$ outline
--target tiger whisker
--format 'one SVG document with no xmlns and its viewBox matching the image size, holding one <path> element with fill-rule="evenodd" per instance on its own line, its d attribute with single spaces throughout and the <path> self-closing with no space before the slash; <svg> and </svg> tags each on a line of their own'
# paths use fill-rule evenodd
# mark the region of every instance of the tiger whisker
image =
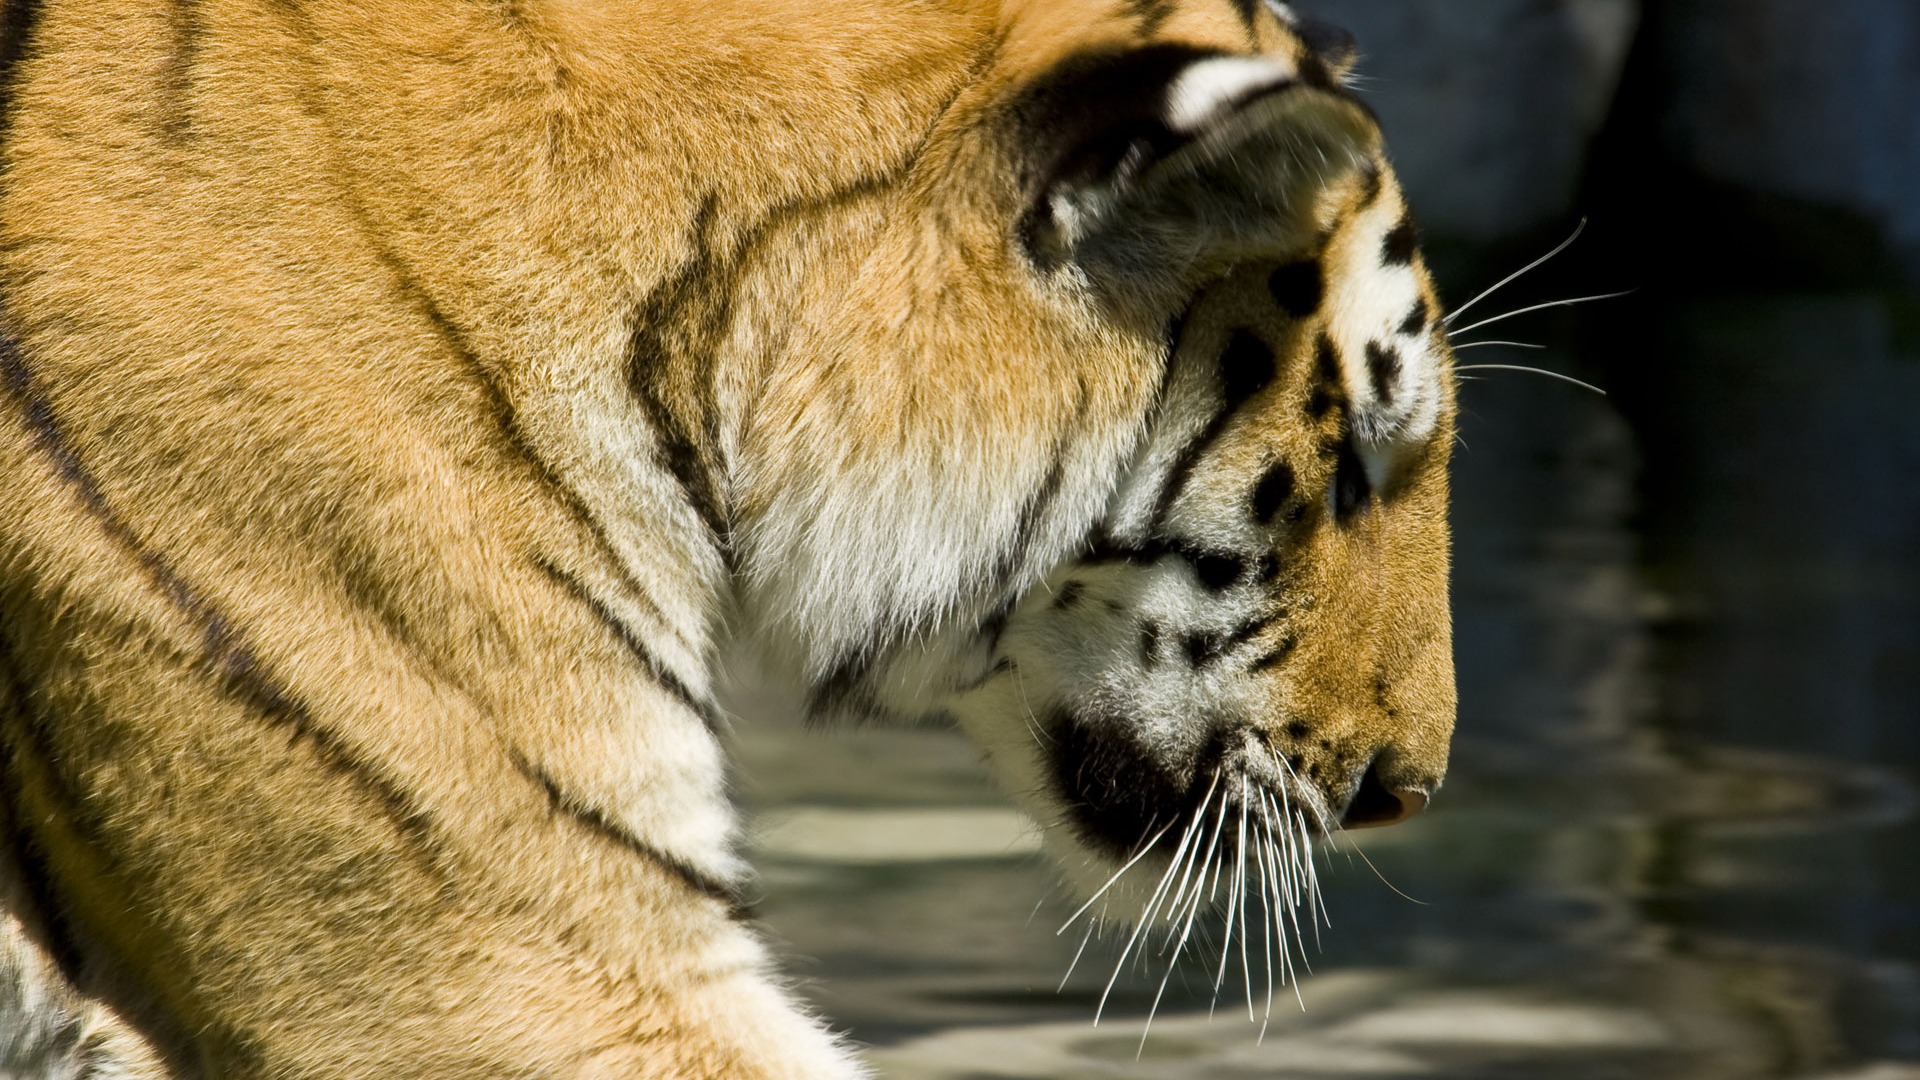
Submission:
<svg viewBox="0 0 1920 1080">
<path fill-rule="evenodd" d="M 1263 1041 L 1267 1025 L 1271 1018 L 1273 993 L 1273 922 L 1275 915 L 1273 908 L 1273 879 L 1269 861 L 1266 856 L 1266 844 L 1270 841 L 1271 829 L 1263 814 L 1259 822 L 1262 835 L 1257 837 L 1254 849 L 1262 910 L 1260 924 L 1262 932 L 1265 991 L 1265 1004 L 1259 1041 Z M 1249 980 L 1249 995 L 1253 991 Z"/>
<path fill-rule="evenodd" d="M 1194 883 L 1194 890 L 1178 939 L 1149 1009 L 1136 1054 L 1136 1061 L 1144 1054 L 1144 1047 L 1150 1032 L 1152 1023 L 1171 977 L 1178 966 L 1180 956 L 1193 929 L 1196 916 L 1200 907 L 1201 884 L 1197 879 Z M 1209 848 L 1207 858 L 1210 863 L 1218 844 L 1220 831 L 1216 829 L 1212 844 Z M 1200 876 L 1205 877 L 1206 870 L 1203 865 Z M 1223 792 L 1222 809 L 1224 813 L 1225 799 Z"/>
<path fill-rule="evenodd" d="M 1229 905 L 1226 917 L 1220 962 L 1213 985 L 1214 994 L 1216 999 L 1223 982 L 1234 937 L 1234 925 L 1233 918 L 1237 902 L 1239 898 L 1240 888 L 1236 887 L 1229 890 Z M 1243 775 L 1241 781 L 1242 796 L 1239 832 L 1240 850 L 1244 852 L 1245 832 L 1246 780 Z"/>
<path fill-rule="evenodd" d="M 1485 340 L 1472 342 L 1449 343 L 1450 349 L 1456 353 L 1470 348 L 1496 346 L 1512 347 L 1533 350 L 1544 350 L 1548 347 L 1542 344 L 1502 340 Z"/>
<path fill-rule="evenodd" d="M 1293 814 L 1288 804 L 1281 820 L 1291 882 L 1287 911 L 1293 931 L 1293 938 L 1300 948 L 1300 964 L 1308 972 L 1313 971 L 1305 946 L 1306 938 L 1299 921 L 1299 908 L 1305 904 L 1309 915 L 1308 923 L 1314 930 L 1314 948 L 1319 949 L 1317 914 L 1318 883 L 1310 837 L 1303 817 Z"/>
<path fill-rule="evenodd" d="M 1065 932 L 1081 915 L 1085 913 L 1130 869 L 1149 853 L 1158 842 L 1172 827 L 1171 822 L 1155 834 L 1095 892 L 1056 930 L 1056 937 Z"/>
<path fill-rule="evenodd" d="M 1322 925 L 1331 927 L 1330 915 L 1324 902 L 1316 866 L 1313 862 L 1309 838 L 1306 832 L 1306 824 L 1304 820 L 1299 823 L 1306 876 L 1311 884 L 1312 910 L 1317 916 L 1313 921 L 1316 951 L 1321 948 L 1319 932 Z"/>
<path fill-rule="evenodd" d="M 1572 384 L 1604 397 L 1608 395 L 1605 390 L 1576 378 L 1559 373 L 1539 368 L 1521 365 L 1489 364 L 1465 365 L 1454 370 L 1459 371 L 1488 370 L 1505 370 L 1532 373 Z"/>
<path fill-rule="evenodd" d="M 1103 991 L 1094 1016 L 1094 1026 L 1098 1025 L 1111 992 L 1124 968 L 1128 957 L 1150 928 L 1152 917 L 1181 862 L 1183 853 L 1191 846 L 1195 846 L 1196 830 L 1201 814 L 1211 799 L 1219 778 L 1216 774 L 1207 794 L 1195 811 L 1169 864 L 1149 898 L 1127 942 Z"/>
<path fill-rule="evenodd" d="M 1238 903 L 1238 912 L 1241 947 L 1240 953 L 1249 1022 L 1254 1021 L 1254 1008 L 1246 923 L 1247 902 L 1245 896 L 1246 878 L 1247 824 L 1247 786 L 1243 775 L 1241 810 L 1236 857 L 1236 884 L 1233 897 Z M 1227 916 L 1230 934 L 1233 925 L 1234 911 L 1231 907 Z M 1223 955 L 1227 950 L 1223 946 Z"/>
<path fill-rule="evenodd" d="M 1388 889 L 1407 901 L 1422 906 L 1429 906 L 1426 902 L 1415 899 L 1397 887 L 1389 880 L 1385 876 L 1358 845 L 1349 840 L 1348 846 L 1352 853 L 1358 856 L 1361 861 Z"/>
<path fill-rule="evenodd" d="M 1462 314 L 1475 305 L 1526 274 L 1543 265 L 1572 245 L 1584 231 L 1588 222 L 1583 216 L 1570 236 L 1550 251 L 1480 293 L 1444 317 L 1443 324 L 1449 326 Z"/>
<path fill-rule="evenodd" d="M 1304 937 L 1298 918 L 1298 911 L 1301 901 L 1301 883 L 1299 879 L 1299 861 L 1293 846 L 1290 815 L 1282 815 L 1269 799 L 1269 808 L 1275 812 L 1276 820 L 1282 830 L 1281 836 L 1285 839 L 1285 868 L 1287 875 L 1285 882 L 1275 881 L 1283 889 L 1284 911 L 1292 930 L 1291 941 L 1304 944 Z M 1270 851 L 1277 867 L 1281 865 L 1281 849 L 1276 840 Z M 1289 953 L 1288 969 L 1291 973 L 1291 962 Z M 1283 944 L 1287 939 L 1282 927 Z M 1284 981 L 1297 981 L 1290 978 Z M 1302 962 L 1306 962 L 1303 953 Z"/>
<path fill-rule="evenodd" d="M 1276 919 L 1276 933 L 1279 939 L 1282 964 L 1282 984 L 1291 986 L 1304 1011 L 1304 1000 L 1299 987 L 1299 978 L 1293 966 L 1294 947 L 1299 946 L 1302 952 L 1301 960 L 1305 962 L 1303 939 L 1299 926 L 1297 911 L 1298 903 L 1297 894 L 1289 889 L 1281 905 L 1292 927 L 1292 936 L 1287 935 L 1285 926 L 1280 926 Z M 1278 872 L 1281 866 L 1279 843 L 1270 836 L 1268 850 L 1269 858 L 1276 871 L 1274 885 L 1277 890 L 1282 887 Z M 1278 809 L 1269 796 L 1267 805 L 1276 815 L 1276 823 L 1280 825 L 1284 835 L 1290 836 L 1290 823 L 1287 818 L 1278 816 Z M 1297 872 L 1295 862 L 1289 855 L 1286 868 L 1289 879 Z"/>
<path fill-rule="evenodd" d="M 1184 834 L 1180 847 L 1176 849 L 1173 859 L 1150 895 L 1146 905 L 1115 964 L 1115 970 L 1107 983 L 1095 1012 L 1093 1024 L 1097 1026 L 1104 1011 L 1104 1007 L 1129 955 L 1150 924 L 1150 916 L 1171 879 L 1182 853 L 1194 837 L 1190 827 Z"/>
<path fill-rule="evenodd" d="M 1097 926 L 1104 920 L 1100 918 L 1088 919 L 1087 928 L 1082 940 L 1056 989 L 1056 993 L 1063 991 L 1080 961 Z"/>
<path fill-rule="evenodd" d="M 1548 309 L 1573 306 L 1579 304 L 1623 297 L 1631 294 L 1635 290 L 1623 290 L 1617 292 L 1565 299 L 1533 305 L 1482 320 L 1452 333 L 1463 335 L 1484 327 L 1499 323 L 1521 315 Z"/>
<path fill-rule="evenodd" d="M 1212 886 L 1209 890 L 1208 903 L 1212 902 L 1216 895 L 1220 877 L 1219 863 L 1211 861 L 1213 853 L 1224 834 L 1227 806 L 1226 794 L 1223 790 L 1220 809 L 1215 827 L 1215 848 L 1209 848 L 1209 858 L 1214 870 Z"/>
<path fill-rule="evenodd" d="M 1194 885 L 1194 901 L 1198 901 L 1198 894 L 1202 887 L 1212 855 L 1213 847 L 1217 845 L 1219 837 L 1216 829 L 1209 843 L 1206 855 L 1202 858 L 1200 845 L 1196 844 L 1189 853 L 1177 887 L 1166 902 L 1167 910 L 1172 913 L 1181 910 L 1187 887 L 1190 882 Z M 1180 927 L 1171 925 L 1167 937 L 1163 942 L 1160 952 L 1163 956 Z M 1197 867 L 1199 871 L 1199 879 L 1195 881 L 1193 873 Z M 1205 830 L 1202 822 L 1201 828 L 1203 835 Z M 1175 915 L 1173 919 L 1176 923 L 1179 917 Z M 1222 806 L 1224 811 L 1224 792 Z"/>
</svg>

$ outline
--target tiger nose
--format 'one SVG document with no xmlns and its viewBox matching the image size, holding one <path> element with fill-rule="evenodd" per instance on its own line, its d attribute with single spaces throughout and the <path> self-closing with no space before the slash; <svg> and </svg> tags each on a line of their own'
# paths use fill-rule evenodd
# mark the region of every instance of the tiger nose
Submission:
<svg viewBox="0 0 1920 1080">
<path fill-rule="evenodd" d="M 1378 758 L 1366 770 L 1342 817 L 1341 826 L 1345 829 L 1375 828 L 1398 824 L 1418 814 L 1426 807 L 1429 797 L 1427 791 L 1418 788 L 1393 786 L 1381 780 Z"/>
</svg>

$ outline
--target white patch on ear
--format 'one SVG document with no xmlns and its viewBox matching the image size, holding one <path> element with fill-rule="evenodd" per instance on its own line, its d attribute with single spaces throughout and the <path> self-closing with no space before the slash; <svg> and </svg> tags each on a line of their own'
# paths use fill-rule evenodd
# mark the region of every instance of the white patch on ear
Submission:
<svg viewBox="0 0 1920 1080">
<path fill-rule="evenodd" d="M 1180 134 L 1192 134 L 1199 131 L 1249 97 L 1259 92 L 1289 82 L 1298 76 L 1290 61 L 1268 58 L 1224 56 L 1198 61 L 1188 66 L 1172 83 L 1167 91 L 1165 119 L 1170 129 Z"/>
<path fill-rule="evenodd" d="M 1267 0 L 1267 5 L 1273 13 L 1290 27 L 1298 24 L 1298 16 L 1293 10 L 1290 5 L 1279 0 Z"/>
</svg>

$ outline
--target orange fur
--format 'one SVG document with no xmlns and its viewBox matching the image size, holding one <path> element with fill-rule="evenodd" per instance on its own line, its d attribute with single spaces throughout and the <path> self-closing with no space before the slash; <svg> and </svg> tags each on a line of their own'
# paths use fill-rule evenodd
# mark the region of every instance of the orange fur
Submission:
<svg viewBox="0 0 1920 1080">
<path fill-rule="evenodd" d="M 46 0 L 10 76 L 0 197 L 0 324 L 9 363 L 0 395 L 0 809 L 13 850 L 8 912 L 85 993 L 152 1044 L 136 1075 L 816 1077 L 853 1075 L 851 1060 L 772 980 L 760 943 L 701 882 L 736 877 L 709 683 L 731 611 L 770 604 L 803 649 L 832 636 L 808 620 L 833 597 L 782 589 L 779 520 L 884 530 L 843 503 L 867 493 L 933 492 L 984 531 L 1016 529 L 1020 494 L 1045 485 L 1049 451 L 1096 432 L 1115 461 L 1151 411 L 1172 309 L 1225 266 L 1194 264 L 1154 299 L 1039 281 L 1010 237 L 1028 193 L 1007 104 L 1070 54 L 1139 43 L 1138 13 L 1121 0 L 475 0 Z M 1453 705 L 1445 632 L 1444 429 L 1416 463 L 1409 511 L 1310 553 L 1321 661 L 1286 693 L 1384 704 L 1339 714 L 1437 782 Z M 1247 27 L 1227 0 L 1182 0 L 1153 38 L 1222 50 L 1305 55 L 1274 19 Z M 901 602 L 900 634 L 994 604 L 983 596 Z M 1396 669 L 1389 691 L 1337 661 L 1349 653 Z M 1392 553 L 1386 579 L 1355 561 L 1357 550 Z M 985 551 L 954 556 L 966 574 L 987 574 Z M 1376 632 L 1394 618 L 1423 636 Z"/>
</svg>

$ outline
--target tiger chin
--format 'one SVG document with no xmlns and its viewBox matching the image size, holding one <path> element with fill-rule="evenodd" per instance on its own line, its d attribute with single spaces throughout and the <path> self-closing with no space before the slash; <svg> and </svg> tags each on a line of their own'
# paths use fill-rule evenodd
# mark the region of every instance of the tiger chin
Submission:
<svg viewBox="0 0 1920 1080">
<path fill-rule="evenodd" d="M 1329 829 L 1395 822 L 1420 810 L 1442 781 L 1455 708 L 1447 594 L 1446 468 L 1454 417 L 1452 354 L 1374 118 L 1344 87 L 1352 44 L 1282 5 L 1230 0 L 837 0 L 616 4 L 587 0 L 6 0 L 0 66 L 0 790 L 0 1052 L 105 1077 L 858 1077 L 857 1056 L 784 987 L 739 899 L 745 877 L 722 768 L 726 658 L 750 654 L 818 718 L 948 719 L 970 734 L 1098 914 L 1152 925 L 1195 918 L 1224 877 L 1241 921 L 1312 903 L 1304 853 Z"/>
</svg>

